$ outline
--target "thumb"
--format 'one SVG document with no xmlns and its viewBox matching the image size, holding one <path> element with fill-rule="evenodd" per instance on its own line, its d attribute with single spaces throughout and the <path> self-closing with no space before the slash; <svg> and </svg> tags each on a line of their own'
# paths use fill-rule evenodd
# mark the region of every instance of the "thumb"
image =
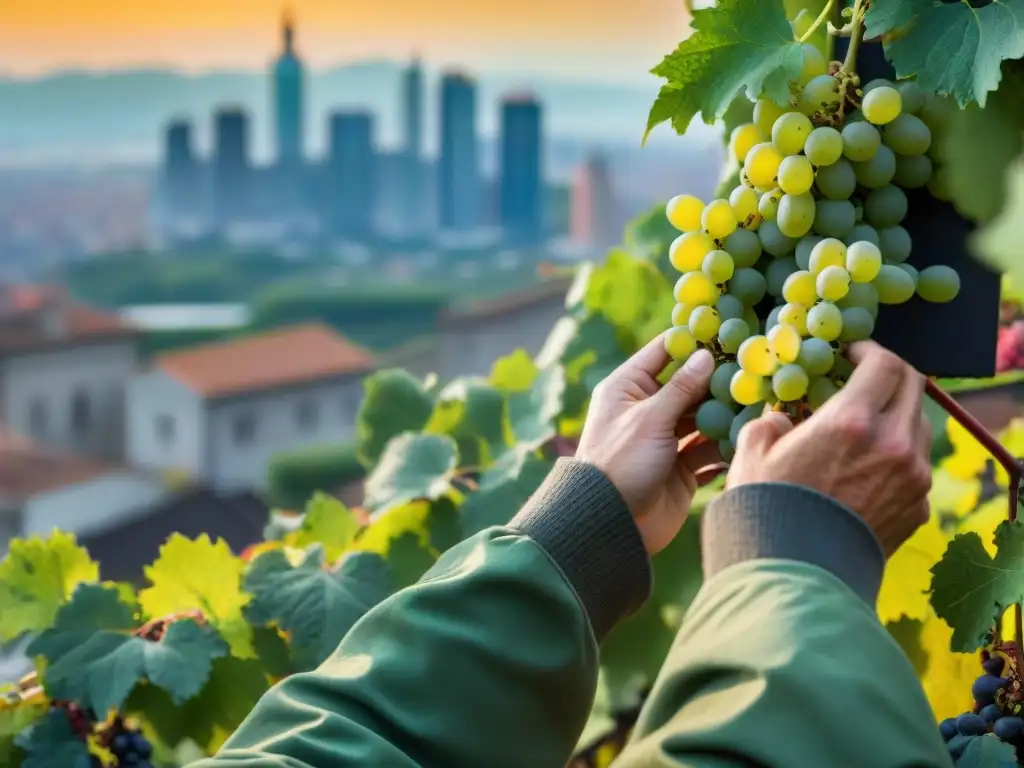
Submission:
<svg viewBox="0 0 1024 768">
<path fill-rule="evenodd" d="M 742 454 L 744 458 L 759 458 L 764 456 L 777 441 L 794 429 L 794 424 L 786 414 L 772 411 L 746 424 L 740 431 L 737 442 L 737 459 Z"/>
<path fill-rule="evenodd" d="M 676 424 L 685 413 L 700 403 L 708 391 L 711 377 L 715 369 L 714 359 L 708 350 L 700 349 L 690 356 L 685 363 L 651 399 L 652 406 L 659 412 L 659 419 L 664 419 L 666 423 Z"/>
</svg>

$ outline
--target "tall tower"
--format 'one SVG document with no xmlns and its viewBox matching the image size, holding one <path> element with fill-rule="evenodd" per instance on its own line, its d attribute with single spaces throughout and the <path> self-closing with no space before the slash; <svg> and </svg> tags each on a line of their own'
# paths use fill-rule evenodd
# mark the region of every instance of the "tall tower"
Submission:
<svg viewBox="0 0 1024 768">
<path fill-rule="evenodd" d="M 544 239 L 543 212 L 542 133 L 542 109 L 540 103 L 531 95 L 513 95 L 504 99 L 501 106 L 500 133 L 499 200 L 500 220 L 506 242 L 514 246 L 530 246 L 538 244 Z"/>
<path fill-rule="evenodd" d="M 217 226 L 224 226 L 247 216 L 250 198 L 250 181 L 248 116 L 241 107 L 226 107 L 217 111 L 214 118 L 213 195 L 214 214 Z"/>
<path fill-rule="evenodd" d="M 424 79 L 422 65 L 417 55 L 403 72 L 402 79 L 400 112 L 403 130 L 401 204 L 402 229 L 410 236 L 420 234 L 426 222 L 424 211 L 423 134 L 423 101 Z"/>
<path fill-rule="evenodd" d="M 572 240 L 580 245 L 591 247 L 596 250 L 610 247 L 621 241 L 620 214 L 612 180 L 612 174 L 608 157 L 599 151 L 590 154 L 585 163 L 576 169 L 572 182 L 570 224 Z"/>
<path fill-rule="evenodd" d="M 476 123 L 476 83 L 463 73 L 448 73 L 442 76 L 440 87 L 440 146 L 439 169 L 440 222 L 442 229 L 453 231 L 470 231 L 479 225 L 479 200 L 481 191 Z"/>
<path fill-rule="evenodd" d="M 286 12 L 282 23 L 283 51 L 279 58 L 273 63 L 271 76 L 272 88 L 272 102 L 275 116 L 277 159 L 283 165 L 298 165 L 303 159 L 304 99 L 304 68 L 295 50 L 295 31 L 291 14 Z"/>
<path fill-rule="evenodd" d="M 372 237 L 377 206 L 377 157 L 374 140 L 375 127 L 373 114 L 360 111 L 338 111 L 330 114 L 328 123 L 329 151 L 326 165 L 330 181 L 329 201 L 331 228 L 335 234 L 361 243 Z"/>
</svg>

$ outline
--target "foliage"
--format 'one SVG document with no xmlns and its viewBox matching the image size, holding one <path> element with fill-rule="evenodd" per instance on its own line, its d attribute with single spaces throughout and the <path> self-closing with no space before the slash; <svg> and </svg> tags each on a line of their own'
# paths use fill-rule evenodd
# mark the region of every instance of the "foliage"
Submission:
<svg viewBox="0 0 1024 768">
<path fill-rule="evenodd" d="M 355 444 L 317 446 L 279 454 L 272 458 L 268 470 L 268 492 L 273 503 L 285 509 L 301 509 L 317 490 L 336 491 L 348 483 L 362 479 L 367 472 L 359 461 Z"/>
</svg>

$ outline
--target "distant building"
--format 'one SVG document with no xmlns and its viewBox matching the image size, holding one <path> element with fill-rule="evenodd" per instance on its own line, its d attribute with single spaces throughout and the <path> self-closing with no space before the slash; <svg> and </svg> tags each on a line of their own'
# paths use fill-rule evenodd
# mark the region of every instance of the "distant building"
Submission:
<svg viewBox="0 0 1024 768">
<path fill-rule="evenodd" d="M 164 162 L 162 180 L 162 192 L 163 202 L 172 218 L 195 217 L 202 214 L 201 167 L 193 144 L 193 127 L 190 121 L 180 119 L 169 122 L 165 133 Z"/>
<path fill-rule="evenodd" d="M 214 218 L 218 227 L 225 227 L 248 216 L 252 193 L 250 186 L 252 171 L 250 166 L 249 131 L 249 117 L 242 108 L 224 108 L 217 112 L 214 119 L 214 155 L 212 165 L 212 179 Z"/>
<path fill-rule="evenodd" d="M 153 470 L 174 471 L 210 483 L 217 491 L 262 488 L 271 457 L 281 452 L 313 445 L 354 440 L 356 416 L 362 399 L 362 379 L 375 367 L 372 355 L 322 325 L 307 324 L 240 339 L 203 345 L 157 357 L 151 370 L 134 377 L 128 388 L 128 455 L 135 465 Z"/>
<path fill-rule="evenodd" d="M 424 213 L 423 113 L 424 74 L 421 62 L 416 57 L 403 72 L 400 109 L 403 131 L 403 181 L 400 193 L 402 199 L 401 216 L 404 233 L 409 236 L 421 234 L 429 222 Z"/>
<path fill-rule="evenodd" d="M 338 112 L 331 115 L 329 122 L 329 152 L 326 171 L 329 187 L 331 230 L 344 238 L 360 241 L 367 239 L 373 234 L 374 217 L 376 210 L 378 183 L 377 160 L 374 142 L 374 116 L 365 112 Z"/>
<path fill-rule="evenodd" d="M 272 102 L 275 116 L 277 159 L 281 165 L 299 167 L 303 161 L 304 115 L 304 67 L 296 52 L 294 23 L 290 16 L 285 16 L 282 27 L 283 51 L 272 67 L 271 79 L 272 87 Z"/>
<path fill-rule="evenodd" d="M 506 244 L 514 246 L 531 246 L 539 244 L 544 238 L 543 200 L 544 192 L 542 161 L 543 142 L 542 135 L 542 106 L 533 96 L 513 96 L 505 99 L 501 104 L 499 167 L 499 217 Z"/>
<path fill-rule="evenodd" d="M 584 164 L 578 168 L 573 178 L 571 190 L 570 235 L 573 242 L 578 245 L 599 249 L 609 247 L 621 241 L 621 230 L 620 213 L 616 202 L 608 159 L 604 154 L 596 153 L 590 155 Z"/>
<path fill-rule="evenodd" d="M 467 75 L 460 73 L 447 73 L 442 77 L 440 85 L 440 138 L 439 171 L 440 225 L 443 230 L 462 232 L 472 230 L 479 225 L 479 200 L 482 189 L 479 166 L 479 153 L 476 123 L 476 83 Z"/>
</svg>

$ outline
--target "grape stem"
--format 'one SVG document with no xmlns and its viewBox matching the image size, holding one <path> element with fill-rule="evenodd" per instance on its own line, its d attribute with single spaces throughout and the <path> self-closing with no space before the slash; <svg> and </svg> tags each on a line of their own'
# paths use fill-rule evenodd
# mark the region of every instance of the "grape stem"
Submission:
<svg viewBox="0 0 1024 768">
<path fill-rule="evenodd" d="M 847 75 L 852 75 L 855 71 L 859 47 L 864 32 L 863 23 L 863 17 L 867 4 L 867 0 L 855 0 L 850 22 L 851 28 L 847 53 L 840 71 Z"/>
<path fill-rule="evenodd" d="M 834 0 L 828 0 L 824 8 L 808 29 L 800 37 L 796 42 L 805 43 L 819 29 L 822 24 L 826 22 L 834 4 Z"/>
</svg>

